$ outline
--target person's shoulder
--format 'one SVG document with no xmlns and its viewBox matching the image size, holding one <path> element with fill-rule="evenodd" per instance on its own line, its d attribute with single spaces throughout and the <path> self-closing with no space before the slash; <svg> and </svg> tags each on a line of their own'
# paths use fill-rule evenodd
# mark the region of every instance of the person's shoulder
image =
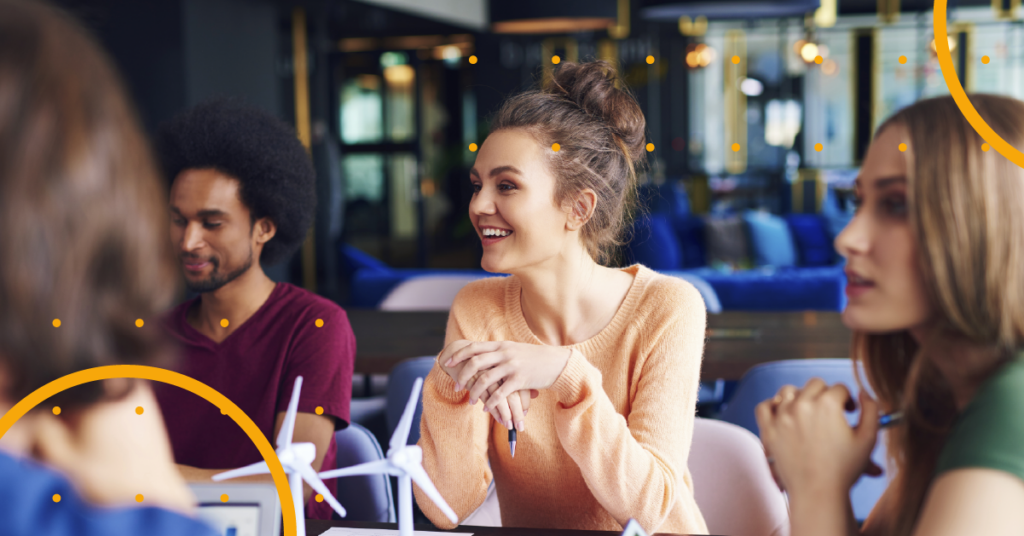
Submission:
<svg viewBox="0 0 1024 536">
<path fill-rule="evenodd" d="M 512 276 L 502 276 L 498 275 L 484 277 L 466 284 L 457 294 L 453 301 L 451 309 L 452 313 L 477 315 L 491 313 L 504 309 L 507 289 Z"/>
<path fill-rule="evenodd" d="M 280 282 L 270 298 L 278 300 L 278 306 L 297 316 L 308 316 L 312 315 L 318 318 L 326 318 L 343 317 L 347 319 L 347 315 L 342 307 L 333 301 L 310 291 L 287 282 Z"/>
<path fill-rule="evenodd" d="M 958 468 L 975 467 L 985 467 L 1006 471 L 1024 479 L 1024 451 L 1020 447 L 1024 442 L 1024 371 L 1024 358 L 1016 357 L 1005 364 L 980 386 L 973 398 L 954 424 L 940 457 L 939 472 Z"/>
<path fill-rule="evenodd" d="M 637 265 L 636 277 L 643 277 L 644 287 L 637 306 L 637 314 L 644 317 L 648 322 L 663 323 L 667 324 L 677 321 L 692 321 L 696 319 L 704 319 L 706 315 L 706 308 L 700 293 L 692 284 L 685 280 L 677 277 L 661 274 L 641 265 Z"/>
</svg>

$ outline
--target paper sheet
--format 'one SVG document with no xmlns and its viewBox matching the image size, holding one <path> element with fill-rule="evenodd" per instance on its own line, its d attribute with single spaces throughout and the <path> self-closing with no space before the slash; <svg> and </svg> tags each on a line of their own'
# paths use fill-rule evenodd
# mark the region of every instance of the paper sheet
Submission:
<svg viewBox="0 0 1024 536">
<path fill-rule="evenodd" d="M 399 534 L 399 530 L 379 529 L 349 528 L 344 528 L 334 527 L 323 533 L 321 536 L 395 536 Z M 454 535 L 463 536 L 472 536 L 473 533 L 456 532 L 414 531 L 415 536 L 450 536 Z"/>
</svg>

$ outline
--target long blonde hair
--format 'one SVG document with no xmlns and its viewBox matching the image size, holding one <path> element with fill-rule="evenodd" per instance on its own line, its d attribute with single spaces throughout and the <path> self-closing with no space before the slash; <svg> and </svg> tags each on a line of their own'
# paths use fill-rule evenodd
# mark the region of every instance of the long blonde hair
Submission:
<svg viewBox="0 0 1024 536">
<path fill-rule="evenodd" d="M 1024 343 L 1024 170 L 993 150 L 983 151 L 984 140 L 972 128 L 949 96 L 921 101 L 898 112 L 881 126 L 878 132 L 897 124 L 906 130 L 908 150 L 908 218 L 918 245 L 918 262 L 934 310 L 937 332 L 996 350 L 989 361 L 968 363 L 965 369 L 976 373 L 966 380 L 977 385 Z M 887 434 L 888 459 L 895 475 L 882 505 L 884 527 L 874 527 L 877 512 L 873 512 L 866 528 L 879 529 L 888 534 L 909 535 L 916 524 L 942 448 L 957 412 L 951 387 L 927 355 L 931 341 L 916 342 L 907 331 L 885 334 L 854 333 L 851 356 L 864 362 L 867 379 L 886 413 L 902 407 L 906 419 Z M 1024 102 L 994 95 L 971 95 L 970 100 L 986 122 L 1006 141 L 1020 150 L 1024 148 Z"/>
</svg>

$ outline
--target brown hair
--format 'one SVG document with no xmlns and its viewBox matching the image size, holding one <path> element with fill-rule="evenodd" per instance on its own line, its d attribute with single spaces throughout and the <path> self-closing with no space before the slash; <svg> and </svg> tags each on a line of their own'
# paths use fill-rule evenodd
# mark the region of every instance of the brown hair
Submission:
<svg viewBox="0 0 1024 536">
<path fill-rule="evenodd" d="M 154 163 L 121 84 L 109 60 L 81 27 L 67 15 L 39 1 L 0 0 L 0 279 L 0 365 L 7 377 L 5 395 L 16 401 L 50 381 L 79 370 L 108 364 L 152 364 L 165 354 L 155 316 L 170 305 L 178 280 L 167 229 L 167 206 Z M 101 396 L 101 385 L 93 383 L 63 394 L 59 401 L 72 407 L 91 403 Z M 135 326 L 139 317 L 147 323 L 142 329 Z"/>
<path fill-rule="evenodd" d="M 994 350 L 988 361 L 965 363 L 965 369 L 973 372 L 966 380 L 977 386 L 1024 343 L 1024 170 L 994 150 L 982 151 L 983 140 L 961 114 L 951 96 L 921 101 L 898 112 L 879 128 L 879 132 L 895 124 L 904 127 L 907 137 L 909 219 L 918 247 L 918 262 L 937 319 L 937 333 L 958 338 Z M 948 432 L 957 414 L 951 386 L 928 357 L 931 341 L 916 342 L 907 331 L 888 334 L 854 333 L 852 357 L 864 361 L 866 375 L 885 412 L 903 409 L 905 421 L 887 435 L 888 452 L 895 476 L 886 495 L 884 533 L 910 535 L 916 523 Z M 969 98 L 984 120 L 1008 143 L 1019 149 L 1024 148 L 1024 102 L 994 95 L 973 95 Z"/>
<path fill-rule="evenodd" d="M 616 87 L 618 76 L 614 67 L 605 60 L 585 63 L 563 63 L 542 89 L 523 92 L 506 101 L 492 120 L 491 131 L 522 129 L 534 136 L 542 146 L 560 145 L 560 151 L 547 151 L 549 163 L 557 179 L 555 202 L 560 205 L 586 188 L 592 189 L 598 197 L 593 215 L 582 228 L 581 236 L 588 253 L 599 263 L 611 262 L 614 248 L 623 245 L 623 233 L 631 217 L 636 198 L 637 172 L 645 163 L 645 119 L 637 102 L 627 90 Z"/>
</svg>

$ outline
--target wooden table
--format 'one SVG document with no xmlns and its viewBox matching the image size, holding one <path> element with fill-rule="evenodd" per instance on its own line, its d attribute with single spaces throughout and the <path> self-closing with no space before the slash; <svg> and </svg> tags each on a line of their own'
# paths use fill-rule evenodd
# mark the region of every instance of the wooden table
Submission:
<svg viewBox="0 0 1024 536">
<path fill-rule="evenodd" d="M 456 536 L 460 533 L 471 533 L 475 536 L 611 536 L 619 536 L 622 532 L 608 531 L 536 529 L 500 527 L 460 526 L 451 531 L 443 531 L 430 525 L 415 525 L 414 531 L 449 532 Z M 309 536 L 319 536 L 330 528 L 335 527 L 388 529 L 397 531 L 397 523 L 382 523 L 347 521 L 328 521 L 307 519 L 306 524 L 306 531 Z M 662 536 L 673 536 L 666 533 L 655 533 Z"/>
<path fill-rule="evenodd" d="M 708 315 L 708 328 L 702 368 L 702 380 L 709 381 L 720 378 L 731 380 L 739 379 L 749 368 L 764 362 L 789 359 L 849 357 L 851 331 L 841 323 L 839 312 L 725 312 Z M 387 374 L 398 362 L 413 357 L 437 354 L 443 347 L 448 312 L 386 312 L 377 310 L 351 309 L 347 311 L 357 342 L 356 374 Z"/>
</svg>

